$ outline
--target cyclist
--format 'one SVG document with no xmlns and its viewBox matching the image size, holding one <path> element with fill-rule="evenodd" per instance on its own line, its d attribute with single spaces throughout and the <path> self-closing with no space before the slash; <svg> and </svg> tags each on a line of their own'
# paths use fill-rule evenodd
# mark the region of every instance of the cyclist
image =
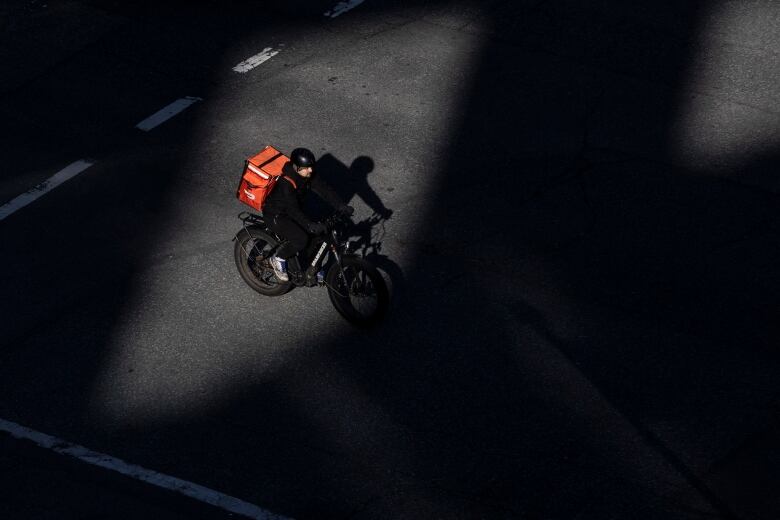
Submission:
<svg viewBox="0 0 780 520">
<path fill-rule="evenodd" d="M 313 153 L 305 148 L 295 148 L 290 155 L 290 161 L 283 166 L 282 175 L 288 179 L 279 179 L 264 204 L 263 212 L 268 227 L 279 235 L 284 241 L 271 261 L 275 274 L 279 280 L 285 282 L 289 280 L 288 271 L 288 260 L 302 252 L 311 244 L 310 237 L 322 234 L 327 230 L 323 223 L 314 222 L 307 217 L 303 209 L 303 202 L 309 191 L 313 191 L 344 216 L 351 216 L 354 212 L 354 208 L 344 203 L 327 183 L 316 175 L 315 170 L 316 159 Z M 302 270 L 303 262 L 290 262 L 291 268 Z M 306 273 L 311 277 L 315 273 Z"/>
</svg>

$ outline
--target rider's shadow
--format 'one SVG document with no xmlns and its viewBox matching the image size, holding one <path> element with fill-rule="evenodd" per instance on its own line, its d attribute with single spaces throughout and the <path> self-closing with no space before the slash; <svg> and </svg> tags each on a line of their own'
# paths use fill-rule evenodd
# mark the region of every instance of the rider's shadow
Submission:
<svg viewBox="0 0 780 520">
<path fill-rule="evenodd" d="M 368 183 L 368 176 L 374 169 L 374 161 L 368 156 L 358 156 L 349 167 L 337 159 L 331 154 L 324 154 L 316 163 L 317 172 L 336 192 L 343 201 L 349 204 L 356 195 L 362 199 L 375 214 L 386 220 L 392 215 L 392 211 L 386 207 L 376 192 Z M 314 200 L 310 209 L 315 217 L 320 219 L 327 215 L 331 209 L 320 200 Z"/>
<path fill-rule="evenodd" d="M 377 193 L 368 182 L 368 176 L 374 169 L 374 161 L 368 156 L 359 156 L 348 166 L 329 153 L 319 158 L 316 164 L 317 172 L 333 189 L 344 202 L 350 205 L 356 195 L 374 212 L 370 217 L 354 224 L 350 230 L 352 252 L 367 259 L 381 271 L 385 273 L 391 284 L 391 293 L 394 300 L 399 299 L 404 286 L 404 277 L 401 268 L 382 253 L 382 249 L 385 231 L 385 223 L 391 216 L 393 211 L 387 208 Z M 315 196 L 306 201 L 306 211 L 314 220 L 321 220 L 331 214 L 333 210 L 326 202 Z"/>
</svg>

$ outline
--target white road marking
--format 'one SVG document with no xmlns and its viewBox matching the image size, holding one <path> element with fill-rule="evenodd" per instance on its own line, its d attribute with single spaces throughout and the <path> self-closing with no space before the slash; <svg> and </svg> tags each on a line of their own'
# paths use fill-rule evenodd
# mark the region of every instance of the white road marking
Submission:
<svg viewBox="0 0 780 520">
<path fill-rule="evenodd" d="M 198 97 L 187 96 L 176 101 L 165 107 L 136 125 L 136 128 L 145 131 L 149 131 L 181 112 L 193 104 L 203 99 Z"/>
<path fill-rule="evenodd" d="M 264 50 L 259 53 L 236 65 L 232 70 L 239 73 L 245 73 L 253 69 L 279 53 L 280 51 L 267 46 Z"/>
<path fill-rule="evenodd" d="M 82 446 L 45 434 L 6 420 L 0 419 L 0 431 L 5 431 L 15 438 L 32 441 L 39 446 L 63 455 L 71 456 L 89 464 L 115 471 L 131 478 L 173 491 L 232 513 L 255 519 L 270 520 L 287 520 L 283 517 L 275 514 L 254 505 L 197 484 L 143 468 L 134 464 L 130 464 L 112 456 L 90 450 Z"/>
<path fill-rule="evenodd" d="M 348 11 L 353 9 L 359 5 L 363 3 L 364 0 L 349 0 L 345 1 L 342 1 L 337 4 L 330 10 L 325 12 L 323 16 L 334 18 Z"/>
<path fill-rule="evenodd" d="M 0 207 L 0 220 L 4 219 L 16 211 L 24 207 L 50 191 L 61 184 L 82 172 L 95 163 L 83 160 L 79 160 L 71 164 L 40 184 L 13 199 L 7 203 Z"/>
</svg>

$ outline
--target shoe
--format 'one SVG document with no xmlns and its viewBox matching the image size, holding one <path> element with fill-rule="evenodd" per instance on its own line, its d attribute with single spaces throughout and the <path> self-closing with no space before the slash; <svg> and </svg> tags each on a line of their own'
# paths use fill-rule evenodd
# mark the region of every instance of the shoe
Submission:
<svg viewBox="0 0 780 520">
<path fill-rule="evenodd" d="M 276 256 L 273 256 L 270 261 L 273 268 L 275 274 L 278 279 L 283 282 L 287 282 L 289 279 L 287 272 L 287 260 L 283 259 Z"/>
</svg>

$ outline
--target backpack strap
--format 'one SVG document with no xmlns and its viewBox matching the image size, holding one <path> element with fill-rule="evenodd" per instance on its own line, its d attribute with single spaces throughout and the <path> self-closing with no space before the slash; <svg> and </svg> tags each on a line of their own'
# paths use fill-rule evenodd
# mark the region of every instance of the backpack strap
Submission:
<svg viewBox="0 0 780 520">
<path fill-rule="evenodd" d="M 296 189 L 297 191 L 297 186 L 294 180 L 285 175 L 280 176 L 291 183 L 295 190 Z"/>
<path fill-rule="evenodd" d="M 280 152 L 270 158 L 259 165 L 256 166 L 259 168 L 261 168 L 274 161 L 278 158 L 284 154 Z"/>
</svg>

